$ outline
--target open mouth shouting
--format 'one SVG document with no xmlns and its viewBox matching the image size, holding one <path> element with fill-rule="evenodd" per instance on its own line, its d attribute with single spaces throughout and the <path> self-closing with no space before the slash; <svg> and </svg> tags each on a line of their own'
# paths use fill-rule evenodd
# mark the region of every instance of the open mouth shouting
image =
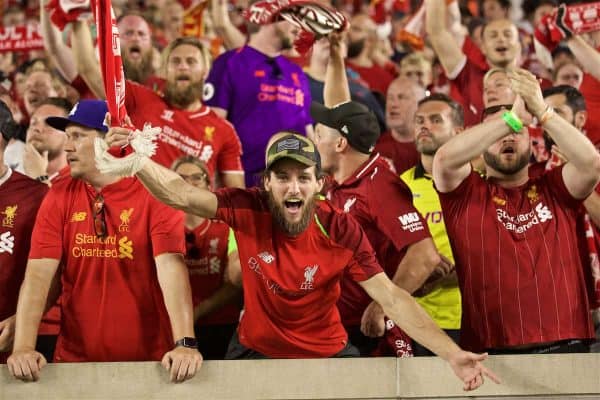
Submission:
<svg viewBox="0 0 600 400">
<path fill-rule="evenodd" d="M 287 212 L 293 216 L 300 215 L 304 202 L 300 199 L 296 198 L 291 198 L 289 199 L 284 201 L 284 207 Z"/>
</svg>

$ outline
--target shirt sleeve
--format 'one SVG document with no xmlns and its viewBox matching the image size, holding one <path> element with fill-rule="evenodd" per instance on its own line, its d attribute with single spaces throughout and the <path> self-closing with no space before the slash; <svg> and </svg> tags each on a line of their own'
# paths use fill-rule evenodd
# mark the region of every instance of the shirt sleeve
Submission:
<svg viewBox="0 0 600 400">
<path fill-rule="evenodd" d="M 260 212 L 261 207 L 258 198 L 259 194 L 258 189 L 221 188 L 215 191 L 217 199 L 217 210 L 215 218 L 221 220 L 231 227 L 235 231 L 244 231 L 244 228 L 254 229 L 256 221 L 253 217 L 254 213 Z"/>
<path fill-rule="evenodd" d="M 204 95 L 204 101 L 207 105 L 221 108 L 226 110 L 230 110 L 233 99 L 233 88 L 230 80 L 228 68 L 227 70 L 230 53 L 225 53 L 214 61 L 205 84 Z"/>
<path fill-rule="evenodd" d="M 242 146 L 233 126 L 226 122 L 224 125 L 224 130 L 223 135 L 224 142 L 218 156 L 217 165 L 217 170 L 222 173 L 235 172 L 242 172 L 243 168 L 241 162 Z"/>
<path fill-rule="evenodd" d="M 184 213 L 167 206 L 161 203 L 150 196 L 151 200 L 150 208 L 150 222 L 149 224 L 153 255 L 155 257 L 162 254 L 169 253 L 176 253 L 185 254 L 184 217 Z"/>
<path fill-rule="evenodd" d="M 412 195 L 410 191 L 400 179 L 395 175 L 387 171 L 380 171 L 373 181 L 372 193 L 377 193 L 377 196 L 369 196 L 371 215 L 375 215 L 375 220 L 379 230 L 392 240 L 397 250 L 401 250 L 413 244 L 431 236 L 427 224 L 421 215 L 415 208 L 412 201 Z"/>
<path fill-rule="evenodd" d="M 555 195 L 559 202 L 563 203 L 565 206 L 574 209 L 578 209 L 581 205 L 583 201 L 573 197 L 568 190 L 565 185 L 562 172 L 564 165 L 561 166 L 546 172 L 543 176 L 543 179 L 546 180 L 546 185 L 553 194 Z"/>
<path fill-rule="evenodd" d="M 64 218 L 64 202 L 57 198 L 59 195 L 57 190 L 50 190 L 40 205 L 33 230 L 31 240 L 29 259 L 38 259 L 47 258 L 59 260 L 62 258 L 63 250 L 63 239 L 62 235 L 65 223 Z"/>
<path fill-rule="evenodd" d="M 331 221 L 329 226 L 325 228 L 330 234 L 330 239 L 336 244 L 353 252 L 352 256 L 346 267 L 346 271 L 353 280 L 358 282 L 366 280 L 383 271 L 375 257 L 375 253 L 366 235 L 361 227 L 355 219 L 348 214 L 334 211 L 335 213 Z"/>
</svg>

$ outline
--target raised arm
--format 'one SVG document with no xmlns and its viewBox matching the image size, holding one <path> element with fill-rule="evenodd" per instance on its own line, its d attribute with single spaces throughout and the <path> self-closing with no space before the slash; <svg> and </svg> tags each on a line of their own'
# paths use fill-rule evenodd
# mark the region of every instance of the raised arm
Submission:
<svg viewBox="0 0 600 400">
<path fill-rule="evenodd" d="M 213 21 L 215 31 L 216 31 L 219 37 L 223 39 L 225 47 L 229 50 L 241 47 L 246 43 L 246 37 L 231 21 L 229 15 L 228 7 L 230 3 L 226 0 L 210 0 L 210 15 Z"/>
<path fill-rule="evenodd" d="M 13 351 L 7 362 L 10 373 L 16 378 L 27 381 L 34 381 L 38 379 L 40 370 L 46 363 L 44 356 L 35 350 L 38 328 L 45 309 L 50 288 L 59 265 L 59 259 L 32 259 L 28 261 L 25 277 L 20 290 L 17 307 L 14 344 Z"/>
<path fill-rule="evenodd" d="M 102 74 L 99 66 L 99 62 L 96 57 L 93 41 L 89 27 L 85 21 L 76 21 L 72 23 L 73 31 L 71 39 L 73 53 L 77 70 L 80 75 L 90 89 L 98 98 L 103 99 L 106 97 L 104 89 Z"/>
<path fill-rule="evenodd" d="M 186 337 L 195 337 L 192 302 L 188 271 L 181 254 L 165 253 L 155 257 L 158 279 L 171 325 L 173 338 L 176 341 Z M 163 366 L 170 372 L 170 379 L 174 382 L 180 382 L 193 377 L 202 364 L 202 357 L 196 349 L 178 346 L 166 353 L 162 361 Z"/>
<path fill-rule="evenodd" d="M 466 58 L 455 38 L 454 34 L 448 30 L 446 20 L 447 5 L 445 0 L 425 0 L 426 9 L 425 14 L 426 31 L 429 39 L 446 73 L 450 78 L 454 78 L 458 74 L 460 65 L 465 62 Z"/>
<path fill-rule="evenodd" d="M 512 132 L 502 119 L 497 118 L 472 127 L 455 136 L 438 149 L 434 157 L 433 164 L 433 178 L 437 189 L 441 192 L 449 192 L 455 189 L 471 173 L 471 168 L 470 161 L 483 154 L 486 149 L 498 140 Z"/>
<path fill-rule="evenodd" d="M 574 36 L 567 40 L 567 44 L 569 48 L 573 53 L 578 62 L 582 65 L 585 71 L 592 75 L 596 79 L 600 80 L 600 53 L 589 44 L 580 36 Z"/>
<path fill-rule="evenodd" d="M 217 198 L 213 193 L 207 190 L 198 188 L 185 182 L 178 174 L 156 163 L 148 158 L 135 153 L 123 158 L 115 158 L 108 154 L 97 145 L 95 149 L 96 163 L 100 171 L 126 176 L 136 175 L 153 196 L 163 203 L 186 212 L 206 218 L 214 218 L 217 210 Z M 112 127 L 106 135 L 105 141 L 108 146 L 121 147 L 128 144 L 131 132 L 128 128 Z"/>
<path fill-rule="evenodd" d="M 342 51 L 342 33 L 334 32 L 327 37 L 330 43 L 330 55 L 327 66 L 324 87 L 324 105 L 328 107 L 332 107 L 338 104 L 350 101 L 351 99 L 349 87 L 345 69 L 344 58 Z"/>
<path fill-rule="evenodd" d="M 551 137 L 562 153 L 569 160 L 562 169 L 563 178 L 566 188 L 574 198 L 581 199 L 588 197 L 600 180 L 600 155 L 588 138 L 570 123 L 554 112 L 544 101 L 539 84 L 535 76 L 526 70 L 515 70 L 508 73 L 514 92 L 522 97 L 528 109 L 541 123 L 546 133 Z"/>
<path fill-rule="evenodd" d="M 40 25 L 42 33 L 44 45 L 47 54 L 51 58 L 64 79 L 68 82 L 72 82 L 78 75 L 76 66 L 73 59 L 73 54 L 70 48 L 64 43 L 60 32 L 57 27 L 53 25 L 50 19 L 48 11 L 46 10 L 47 0 L 40 1 Z"/>
<path fill-rule="evenodd" d="M 490 371 L 481 364 L 488 354 L 480 355 L 464 351 L 445 334 L 416 302 L 409 293 L 393 284 L 384 273 L 380 273 L 361 283 L 361 285 L 370 296 L 381 305 L 385 313 L 389 317 L 403 330 L 411 337 L 448 362 L 457 376 L 463 381 L 464 390 L 474 390 L 483 383 L 484 376 L 490 377 L 494 381 L 499 383 L 499 379 Z"/>
</svg>

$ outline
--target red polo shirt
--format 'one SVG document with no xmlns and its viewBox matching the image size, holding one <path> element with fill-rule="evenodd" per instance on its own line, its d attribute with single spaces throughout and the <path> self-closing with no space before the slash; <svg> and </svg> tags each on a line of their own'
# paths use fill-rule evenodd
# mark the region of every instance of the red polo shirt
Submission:
<svg viewBox="0 0 600 400">
<path fill-rule="evenodd" d="M 160 360 L 166 351 L 173 348 L 171 328 L 158 280 L 154 258 L 162 253 L 184 253 L 183 214 L 164 205 L 153 198 L 136 178 L 126 178 L 103 188 L 100 193 L 104 198 L 104 206 L 107 235 L 104 239 L 97 236 L 94 229 L 93 205 L 98 193 L 82 180 L 65 177 L 53 185 L 41 206 L 32 236 L 30 259 L 49 258 L 59 260 L 63 266 L 61 299 L 62 319 L 55 355 L 55 361 L 77 362 L 90 361 L 127 361 Z"/>
<path fill-rule="evenodd" d="M 336 303 L 340 293 L 339 281 L 344 273 L 355 281 L 363 281 L 382 271 L 363 231 L 353 219 L 341 212 L 333 209 L 327 201 L 317 200 L 315 214 L 306 230 L 297 236 L 291 237 L 282 232 L 273 220 L 264 191 L 254 188 L 249 190 L 233 189 L 222 189 L 217 192 L 218 203 L 217 218 L 224 220 L 235 232 L 241 263 L 244 292 L 244 310 L 238 330 L 239 340 L 244 346 L 274 358 L 304 358 L 329 357 L 341 351 L 347 343 L 347 334 L 341 322 Z"/>
</svg>

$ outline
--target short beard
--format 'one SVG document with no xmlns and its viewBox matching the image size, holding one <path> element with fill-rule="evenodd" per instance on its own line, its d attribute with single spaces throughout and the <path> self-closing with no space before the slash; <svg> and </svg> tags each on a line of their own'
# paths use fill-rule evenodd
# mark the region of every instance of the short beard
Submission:
<svg viewBox="0 0 600 400">
<path fill-rule="evenodd" d="M 270 211 L 273 219 L 281 230 L 290 236 L 296 236 L 305 231 L 307 228 L 312 218 L 315 207 L 315 200 L 312 196 L 304 205 L 304 209 L 300 221 L 296 223 L 292 223 L 286 220 L 284 212 L 284 206 L 278 204 L 274 198 L 271 191 L 267 191 L 267 198 Z"/>
<path fill-rule="evenodd" d="M 366 39 L 355 41 L 348 44 L 347 54 L 347 58 L 351 59 L 357 57 L 361 54 L 364 49 L 366 43 Z"/>
<path fill-rule="evenodd" d="M 177 82 L 173 82 L 167 81 L 166 83 L 164 96 L 169 104 L 178 108 L 184 109 L 196 101 L 202 98 L 204 84 L 203 81 L 190 83 L 186 89 L 179 89 L 177 86 Z"/>
<path fill-rule="evenodd" d="M 418 141 L 415 142 L 416 148 L 418 153 L 423 154 L 429 156 L 433 156 L 441 146 L 437 143 L 433 142 L 434 143 L 424 145 L 419 143 Z"/>
<path fill-rule="evenodd" d="M 127 57 L 122 57 L 123 68 L 126 79 L 142 84 L 144 84 L 153 72 L 153 67 L 152 63 L 153 59 L 153 54 L 151 50 L 145 52 L 142 56 L 142 58 L 139 64 L 132 63 Z"/>
<path fill-rule="evenodd" d="M 516 161 L 508 165 L 502 165 L 500 158 L 500 154 L 495 156 L 488 152 L 489 151 L 484 152 L 483 156 L 486 164 L 493 169 L 505 175 L 511 175 L 517 173 L 527 165 L 529 164 L 530 156 L 531 152 L 529 146 L 527 151 L 521 154 L 520 154 Z"/>
</svg>

